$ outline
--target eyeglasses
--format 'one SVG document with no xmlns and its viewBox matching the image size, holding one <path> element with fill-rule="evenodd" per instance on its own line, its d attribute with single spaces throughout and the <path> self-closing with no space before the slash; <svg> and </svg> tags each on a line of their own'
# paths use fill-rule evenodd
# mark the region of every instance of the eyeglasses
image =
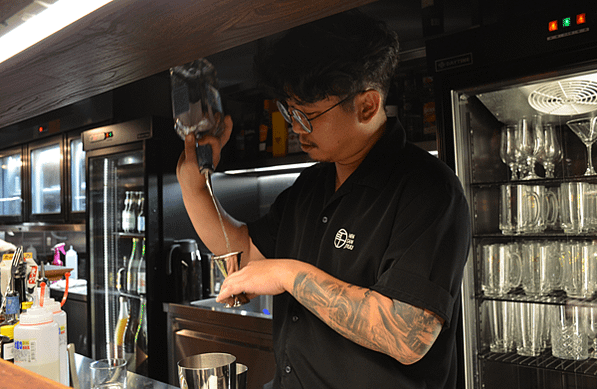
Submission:
<svg viewBox="0 0 597 389">
<path fill-rule="evenodd" d="M 330 111 L 334 108 L 355 96 L 352 94 L 347 97 L 341 100 L 337 103 L 330 107 L 324 111 L 309 119 L 306 114 L 301 111 L 297 109 L 293 108 L 291 114 L 285 104 L 278 100 L 276 103 L 279 110 L 286 121 L 291 124 L 293 119 L 301 125 L 302 129 L 308 133 L 311 133 L 313 130 L 311 122 L 312 121 Z"/>
</svg>

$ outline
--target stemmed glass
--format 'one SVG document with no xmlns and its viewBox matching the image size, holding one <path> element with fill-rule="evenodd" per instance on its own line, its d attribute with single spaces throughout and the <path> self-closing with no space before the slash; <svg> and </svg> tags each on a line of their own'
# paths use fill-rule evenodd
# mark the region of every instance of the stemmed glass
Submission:
<svg viewBox="0 0 597 389">
<path fill-rule="evenodd" d="M 501 132 L 500 155 L 502 161 L 507 165 L 508 165 L 511 171 L 511 180 L 518 180 L 517 170 L 519 169 L 518 164 L 520 160 L 520 152 L 518 148 L 516 136 L 518 129 L 518 125 L 512 124 L 503 127 Z"/>
<path fill-rule="evenodd" d="M 535 164 L 543 152 L 544 142 L 544 137 L 541 124 L 541 120 L 539 116 L 536 116 L 532 122 L 528 118 L 523 118 L 519 121 L 518 142 L 521 154 L 526 159 L 527 173 L 520 178 L 527 180 L 540 178 L 535 172 Z"/>
<path fill-rule="evenodd" d="M 545 140 L 543 156 L 541 162 L 545 169 L 546 178 L 554 178 L 555 164 L 562 160 L 562 150 L 559 143 L 557 138 L 557 134 L 555 128 L 552 124 L 545 124 L 543 128 L 544 130 L 544 140 Z"/>
<path fill-rule="evenodd" d="M 597 128 L 596 126 L 597 116 L 592 118 L 584 118 L 571 120 L 566 123 L 585 145 L 587 149 L 587 168 L 584 174 L 586 176 L 597 174 L 593 166 L 592 159 L 592 145 L 597 139 Z"/>
</svg>

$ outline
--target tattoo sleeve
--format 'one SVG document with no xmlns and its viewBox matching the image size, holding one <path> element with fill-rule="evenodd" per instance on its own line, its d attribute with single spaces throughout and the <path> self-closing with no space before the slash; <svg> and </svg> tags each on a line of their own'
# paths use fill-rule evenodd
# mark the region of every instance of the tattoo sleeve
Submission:
<svg viewBox="0 0 597 389">
<path fill-rule="evenodd" d="M 292 295 L 304 306 L 342 336 L 360 345 L 386 354 L 405 364 L 415 363 L 425 355 L 437 337 L 444 321 L 431 312 L 384 296 L 374 291 L 345 283 L 328 276 L 325 277 L 304 272 L 298 274 L 295 280 Z"/>
</svg>

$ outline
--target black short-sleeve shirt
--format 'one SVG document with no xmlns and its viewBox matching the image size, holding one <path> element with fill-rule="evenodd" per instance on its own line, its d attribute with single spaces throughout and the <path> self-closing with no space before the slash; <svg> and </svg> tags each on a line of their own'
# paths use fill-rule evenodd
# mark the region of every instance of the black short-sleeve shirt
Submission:
<svg viewBox="0 0 597 389">
<path fill-rule="evenodd" d="M 249 225 L 249 233 L 255 245 L 267 258 L 293 258 L 312 264 L 340 280 L 376 291 L 388 297 L 434 312 L 445 320 L 445 325 L 431 349 L 419 362 L 406 366 L 383 354 L 358 345 L 335 332 L 286 293 L 274 297 L 274 346 L 277 364 L 274 388 L 453 388 L 456 384 L 457 369 L 456 322 L 460 307 L 460 285 L 470 243 L 470 221 L 467 203 L 460 183 L 451 169 L 435 157 L 406 141 L 403 130 L 395 126 L 388 129 L 354 173 L 335 191 L 335 168 L 333 163 L 319 163 L 303 171 L 294 184 L 277 198 L 266 216 Z"/>
</svg>

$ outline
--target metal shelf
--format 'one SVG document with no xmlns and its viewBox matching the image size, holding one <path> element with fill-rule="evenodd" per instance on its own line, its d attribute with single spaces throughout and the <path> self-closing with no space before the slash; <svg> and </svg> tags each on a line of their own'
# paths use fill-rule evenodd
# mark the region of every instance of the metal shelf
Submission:
<svg viewBox="0 0 597 389">
<path fill-rule="evenodd" d="M 534 357 L 524 356 L 519 355 L 513 352 L 509 353 L 496 353 L 490 352 L 480 353 L 479 358 L 484 361 L 504 363 L 549 370 L 560 371 L 564 371 L 579 374 L 597 376 L 597 359 L 590 358 L 582 361 L 568 360 L 557 358 L 552 355 L 550 350 L 546 350 L 538 356 Z"/>
</svg>

